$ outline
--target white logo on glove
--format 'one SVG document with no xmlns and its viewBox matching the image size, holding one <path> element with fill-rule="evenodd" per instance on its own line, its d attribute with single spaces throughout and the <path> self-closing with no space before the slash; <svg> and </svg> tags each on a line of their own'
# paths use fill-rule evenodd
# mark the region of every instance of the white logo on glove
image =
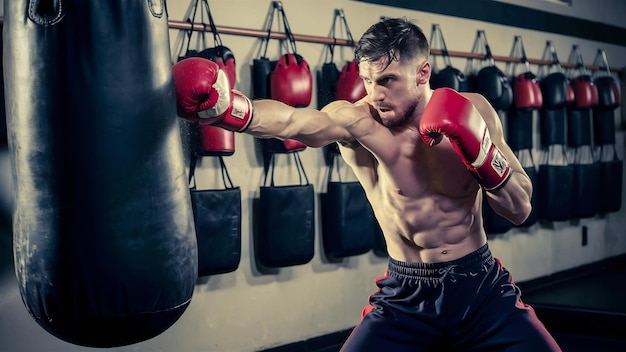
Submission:
<svg viewBox="0 0 626 352">
<path fill-rule="evenodd" d="M 508 162 L 502 153 L 497 149 L 494 152 L 493 158 L 491 162 L 491 165 L 494 171 L 501 177 L 503 176 L 508 166 Z"/>
</svg>

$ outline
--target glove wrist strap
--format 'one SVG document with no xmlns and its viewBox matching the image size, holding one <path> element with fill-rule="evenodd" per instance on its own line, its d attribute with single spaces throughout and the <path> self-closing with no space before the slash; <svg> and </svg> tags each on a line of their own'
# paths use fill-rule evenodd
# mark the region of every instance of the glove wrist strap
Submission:
<svg viewBox="0 0 626 352">
<path fill-rule="evenodd" d="M 252 119 L 253 113 L 252 103 L 248 98 L 241 93 L 233 89 L 232 94 L 232 99 L 230 107 L 223 116 L 223 118 L 217 124 L 218 126 L 231 131 L 240 132 L 244 132 L 248 127 Z"/>
</svg>

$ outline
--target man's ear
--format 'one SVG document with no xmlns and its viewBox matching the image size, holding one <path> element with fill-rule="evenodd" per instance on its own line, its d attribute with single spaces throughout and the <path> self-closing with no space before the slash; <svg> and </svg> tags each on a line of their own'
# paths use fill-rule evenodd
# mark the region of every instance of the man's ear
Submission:
<svg viewBox="0 0 626 352">
<path fill-rule="evenodd" d="M 430 79 L 431 73 L 431 65 L 429 61 L 425 61 L 420 65 L 418 66 L 417 70 L 416 75 L 418 78 L 418 84 L 428 84 Z"/>
</svg>

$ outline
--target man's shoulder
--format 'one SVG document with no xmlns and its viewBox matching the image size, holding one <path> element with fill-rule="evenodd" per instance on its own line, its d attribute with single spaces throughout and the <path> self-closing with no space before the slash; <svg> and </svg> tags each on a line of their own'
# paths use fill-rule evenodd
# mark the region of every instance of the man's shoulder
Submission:
<svg viewBox="0 0 626 352">
<path fill-rule="evenodd" d="M 481 94 L 476 92 L 459 92 L 459 95 L 460 94 L 472 102 L 477 108 L 488 102 L 485 97 Z"/>
<path fill-rule="evenodd" d="M 339 100 L 330 103 L 324 107 L 321 111 L 327 113 L 330 118 L 343 127 L 348 128 L 361 121 L 372 121 L 376 118 L 375 114 L 375 110 L 370 104 L 363 100 L 353 103 L 343 100 Z"/>
<path fill-rule="evenodd" d="M 332 102 L 331 102 L 321 109 L 323 111 L 329 113 L 339 112 L 340 111 L 344 113 L 349 114 L 353 112 L 356 114 L 360 111 L 368 111 L 369 107 L 369 104 L 363 100 L 358 101 L 353 103 L 345 100 L 337 100 Z"/>
</svg>

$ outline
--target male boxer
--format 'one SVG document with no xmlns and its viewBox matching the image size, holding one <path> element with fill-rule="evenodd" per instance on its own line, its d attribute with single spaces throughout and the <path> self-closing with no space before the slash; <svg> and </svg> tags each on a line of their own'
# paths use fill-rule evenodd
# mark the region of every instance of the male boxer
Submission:
<svg viewBox="0 0 626 352">
<path fill-rule="evenodd" d="M 499 260 L 491 256 L 482 222 L 482 202 L 485 198 L 494 210 L 516 224 L 521 224 L 530 213 L 531 182 L 504 139 L 497 114 L 484 97 L 474 93 L 460 94 L 448 88 L 431 91 L 429 84 L 431 70 L 427 40 L 419 27 L 404 19 L 387 18 L 371 26 L 357 43 L 355 56 L 368 96 L 353 104 L 345 101 L 332 102 L 321 110 L 291 108 L 277 101 L 265 100 L 251 101 L 240 93 L 229 89 L 225 76 L 213 63 L 190 59 L 179 62 L 173 69 L 179 115 L 197 122 L 217 125 L 263 138 L 269 137 L 296 139 L 314 148 L 338 141 L 342 156 L 354 171 L 365 191 L 384 234 L 390 258 L 385 275 L 377 279 L 378 291 L 370 297 L 370 304 L 363 310 L 362 319 L 344 345 L 342 351 L 561 351 L 530 307 L 520 300 L 520 292 Z"/>
</svg>

